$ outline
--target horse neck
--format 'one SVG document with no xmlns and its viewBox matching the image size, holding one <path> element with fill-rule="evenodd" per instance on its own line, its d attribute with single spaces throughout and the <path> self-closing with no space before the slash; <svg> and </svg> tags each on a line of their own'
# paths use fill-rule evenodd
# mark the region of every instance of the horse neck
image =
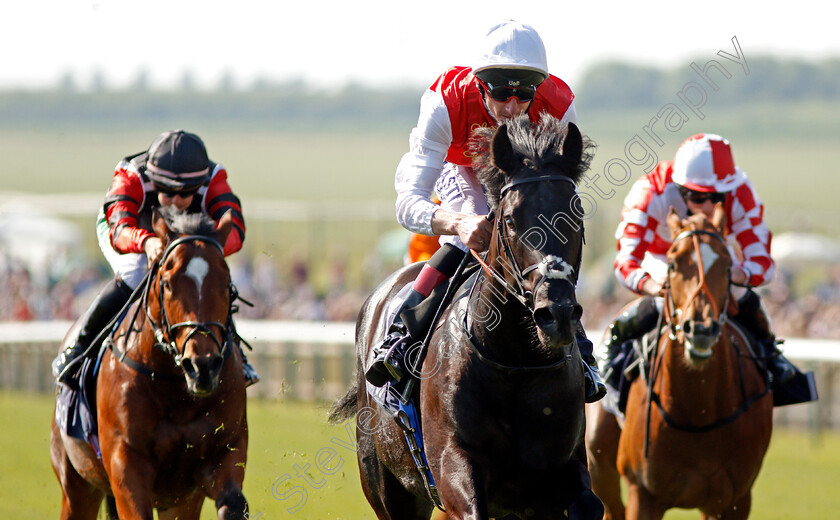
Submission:
<svg viewBox="0 0 840 520">
<path fill-rule="evenodd" d="M 661 394 L 663 401 L 670 401 L 669 410 L 678 419 L 681 411 L 691 415 L 682 416 L 683 420 L 697 422 L 698 414 L 702 412 L 709 421 L 731 413 L 733 404 L 741 402 L 740 377 L 738 366 L 738 359 L 728 337 L 728 330 L 724 328 L 710 358 L 700 363 L 693 363 L 686 359 L 685 346 L 679 339 L 673 340 L 666 335 L 660 344 L 661 364 L 654 386 L 654 391 Z"/>
<path fill-rule="evenodd" d="M 472 320 L 472 333 L 482 347 L 483 353 L 492 357 L 498 362 L 515 366 L 541 363 L 546 361 L 546 355 L 537 348 L 539 342 L 531 315 L 527 308 L 514 297 L 496 280 L 485 275 L 479 279 L 479 288 L 472 293 L 468 308 Z"/>
</svg>

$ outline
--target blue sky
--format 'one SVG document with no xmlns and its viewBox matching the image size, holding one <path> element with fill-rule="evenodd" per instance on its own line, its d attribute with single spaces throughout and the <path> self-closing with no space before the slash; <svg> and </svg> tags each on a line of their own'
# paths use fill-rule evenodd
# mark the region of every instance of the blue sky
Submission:
<svg viewBox="0 0 840 520">
<path fill-rule="evenodd" d="M 630 2 L 498 1 L 464 2 L 448 0 L 405 1 L 381 0 L 288 2 L 283 0 L 31 0 L 2 3 L 3 28 L 0 32 L 0 87 L 40 87 L 56 83 L 63 74 L 71 71 L 82 86 L 99 70 L 112 86 L 131 84 L 141 70 L 146 70 L 153 85 L 164 87 L 177 84 L 185 70 L 190 70 L 199 85 L 214 86 L 224 74 L 230 74 L 243 86 L 260 76 L 277 80 L 300 78 L 322 87 L 339 86 L 351 81 L 372 85 L 428 84 L 447 66 L 470 63 L 476 44 L 490 26 L 509 18 L 534 25 L 546 43 L 550 71 L 574 85 L 589 65 L 607 59 L 622 59 L 655 66 L 687 66 L 691 58 L 713 58 L 718 50 L 732 50 L 731 38 L 736 35 L 747 58 L 762 53 L 817 59 L 840 54 L 840 39 L 836 35 L 836 10 L 831 3 L 801 0 L 782 11 L 769 2 L 711 0 L 700 3 L 674 2 Z"/>
</svg>

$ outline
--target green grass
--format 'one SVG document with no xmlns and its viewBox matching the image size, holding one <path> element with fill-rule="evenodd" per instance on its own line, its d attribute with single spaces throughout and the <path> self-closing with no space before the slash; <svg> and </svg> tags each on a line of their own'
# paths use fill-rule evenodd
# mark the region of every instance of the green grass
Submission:
<svg viewBox="0 0 840 520">
<path fill-rule="evenodd" d="M 250 505 L 252 517 L 267 520 L 286 518 L 320 520 L 330 518 L 350 520 L 373 518 L 372 513 L 362 494 L 355 455 L 347 446 L 351 441 L 343 425 L 330 426 L 325 423 L 326 405 L 249 400 L 250 443 L 244 491 Z M 754 490 L 752 518 L 766 520 L 812 518 L 833 518 L 840 507 L 840 497 L 836 492 L 836 480 L 840 470 L 840 432 L 827 432 L 817 438 L 804 432 L 776 430 Z M 4 391 L 0 393 L 0 416 L 12 419 L 0 435 L 0 452 L 3 458 L 3 470 L 0 474 L 0 518 L 39 519 L 58 517 L 60 490 L 49 463 L 49 427 L 52 405 L 52 397 Z M 665 517 L 670 520 L 697 518 L 697 512 L 674 510 Z M 212 503 L 206 502 L 202 516 L 203 520 L 215 519 Z M 336 472 L 327 475 L 317 468 L 322 467 Z M 322 458 L 329 454 L 333 457 L 328 463 Z"/>
</svg>

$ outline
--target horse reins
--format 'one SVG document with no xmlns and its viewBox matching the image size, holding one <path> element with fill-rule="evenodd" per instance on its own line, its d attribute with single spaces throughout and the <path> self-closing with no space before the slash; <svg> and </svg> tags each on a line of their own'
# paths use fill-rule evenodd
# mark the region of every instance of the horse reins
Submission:
<svg viewBox="0 0 840 520">
<path fill-rule="evenodd" d="M 498 241 L 502 254 L 500 259 L 509 263 L 512 269 L 503 269 L 514 277 L 513 284 L 489 265 L 481 255 L 474 250 L 470 249 L 472 255 L 482 267 L 485 273 L 497 282 L 529 311 L 533 313 L 534 297 L 540 285 L 550 279 L 563 279 L 575 286 L 577 282 L 577 273 L 580 262 L 580 253 L 577 268 L 572 266 L 559 257 L 552 255 L 543 257 L 540 261 L 522 269 L 513 254 L 513 249 L 509 242 L 505 219 L 496 215 L 496 232 L 493 239 Z M 471 350 L 482 363 L 497 370 L 509 373 L 552 370 L 561 368 L 568 362 L 570 355 L 563 356 L 560 360 L 547 365 L 533 366 L 510 366 L 502 364 L 488 358 L 480 352 L 474 342 L 472 333 L 468 332 L 466 336 Z M 499 201 L 512 188 L 522 184 L 547 181 L 562 181 L 577 186 L 572 179 L 563 175 L 542 175 L 513 180 L 504 185 L 500 190 Z M 524 284 L 528 275 L 537 269 L 541 275 L 531 292 L 525 289 Z M 477 284 L 470 289 L 470 298 L 475 288 Z M 469 331 L 472 329 L 465 323 L 465 330 Z"/>
<path fill-rule="evenodd" d="M 577 273 L 579 269 L 580 253 L 578 257 L 578 266 L 574 267 L 565 262 L 562 258 L 551 255 L 544 257 L 538 262 L 522 269 L 513 254 L 513 249 L 509 242 L 506 227 L 505 219 L 496 216 L 496 236 L 504 255 L 500 257 L 511 264 L 512 268 L 504 270 L 514 276 L 513 284 L 495 270 L 474 250 L 470 249 L 471 254 L 475 257 L 486 273 L 499 283 L 503 288 L 527 308 L 533 310 L 533 298 L 541 284 L 550 279 L 568 279 L 573 286 L 577 284 Z M 548 181 L 564 181 L 576 186 L 571 178 L 561 175 L 544 175 L 517 179 L 509 182 L 501 188 L 499 197 L 500 201 L 509 189 L 521 184 Z M 524 285 L 528 274 L 538 269 L 541 274 L 532 291 L 525 290 Z"/>
<path fill-rule="evenodd" d="M 143 310 L 151 326 L 155 340 L 155 346 L 172 356 L 176 365 L 180 367 L 187 341 L 197 334 L 210 336 L 219 348 L 221 356 L 225 359 L 230 356 L 231 335 L 236 334 L 233 328 L 232 315 L 237 309 L 233 302 L 238 299 L 251 306 L 251 304 L 239 296 L 232 281 L 229 285 L 230 299 L 226 324 L 216 321 L 207 321 L 203 322 L 187 321 L 172 324 L 166 309 L 163 293 L 163 280 L 159 281 L 158 294 L 158 301 L 161 311 L 161 324 L 152 317 L 149 308 L 149 288 L 156 273 L 175 248 L 183 243 L 201 241 L 212 245 L 223 253 L 223 246 L 212 237 L 199 235 L 184 235 L 170 242 L 160 258 L 148 272 L 142 284 Z M 181 380 L 181 376 L 160 373 L 153 370 L 127 356 L 127 351 L 120 351 L 113 341 L 108 345 L 116 353 L 119 360 L 139 372 L 156 379 Z M 178 329 L 192 327 L 183 342 L 183 349 L 179 349 L 172 333 Z M 211 327 L 218 327 L 222 334 L 221 340 L 212 332 Z"/>
<path fill-rule="evenodd" d="M 732 282 L 727 283 L 726 295 L 723 307 L 719 310 L 705 278 L 705 269 L 700 248 L 699 235 L 711 236 L 726 246 L 726 240 L 720 233 L 696 229 L 692 222 L 692 229 L 683 231 L 674 238 L 672 244 L 687 238 L 691 238 L 696 252 L 698 267 L 698 284 L 682 309 L 676 309 L 670 285 L 671 266 L 669 262 L 665 288 L 665 304 L 658 320 L 656 341 L 654 342 L 652 356 L 653 361 L 648 379 L 644 448 L 644 456 L 648 457 L 651 404 L 656 404 L 666 424 L 676 429 L 692 433 L 704 433 L 733 422 L 757 401 L 769 393 L 769 389 L 751 397 L 747 397 L 744 385 L 743 370 L 740 363 L 737 364 L 740 378 L 740 387 L 743 399 L 737 410 L 728 416 L 717 420 L 705 426 L 682 425 L 673 420 L 664 408 L 658 395 L 653 390 L 655 380 L 658 375 L 662 360 L 659 350 L 663 317 L 669 324 L 669 338 L 673 341 L 677 339 L 676 334 L 680 326 L 674 323 L 675 316 L 686 314 L 689 306 L 701 292 L 705 292 L 712 306 L 713 312 L 720 324 L 720 334 L 726 321 Z M 740 350 L 733 344 L 740 357 Z"/>
</svg>

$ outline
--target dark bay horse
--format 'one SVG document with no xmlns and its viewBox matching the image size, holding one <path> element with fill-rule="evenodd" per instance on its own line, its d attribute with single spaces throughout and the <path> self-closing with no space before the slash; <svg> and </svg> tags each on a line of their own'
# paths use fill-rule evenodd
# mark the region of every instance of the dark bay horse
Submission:
<svg viewBox="0 0 840 520">
<path fill-rule="evenodd" d="M 669 265 L 661 339 L 653 353 L 650 368 L 631 384 L 623 427 L 598 402 L 587 407 L 588 430 L 587 441 L 594 490 L 605 503 L 608 519 L 659 519 L 671 508 L 699 509 L 702 518 L 747 519 L 751 506 L 751 492 L 771 437 L 773 401 L 762 372 L 758 368 L 743 331 L 726 316 L 731 308 L 729 274 L 732 261 L 722 234 L 725 218 L 723 209 L 719 204 L 710 222 L 702 213 L 682 220 L 672 209 L 667 221 L 674 241 L 667 254 Z M 626 511 L 621 499 L 619 473 L 629 486 Z"/>
<path fill-rule="evenodd" d="M 589 166 L 591 148 L 574 124 L 565 125 L 546 115 L 537 125 L 524 116 L 476 133 L 478 155 L 475 169 L 486 190 L 495 219 L 495 228 L 483 270 L 467 281 L 437 321 L 420 371 L 419 402 L 426 455 L 441 500 L 450 518 L 475 520 L 514 515 L 524 518 L 600 518 L 604 508 L 591 490 L 584 445 L 584 378 L 573 327 L 583 312 L 574 292 L 582 250 L 582 211 L 575 184 Z M 357 415 L 358 456 L 364 493 L 379 519 L 428 519 L 434 507 L 399 426 L 367 393 L 364 374 L 371 357 L 371 349 L 384 335 L 383 316 L 392 298 L 416 276 L 423 264 L 414 264 L 394 273 L 373 292 L 362 308 L 356 327 L 357 383 L 334 407 L 330 420 L 336 422 Z"/>
<path fill-rule="evenodd" d="M 128 310 L 125 318 L 110 339 L 110 348 L 104 353 L 97 381 L 96 395 L 100 459 L 90 444 L 65 434 L 52 419 L 51 460 L 62 489 L 61 519 L 95 519 L 102 499 L 108 495 L 120 518 L 152 520 L 155 507 L 161 519 L 197 520 L 205 497 L 215 500 L 219 519 L 246 519 L 248 507 L 242 492 L 248 439 L 245 384 L 239 350 L 234 344 L 231 311 L 233 292 L 229 271 L 221 247 L 231 229 L 230 213 L 223 218 L 217 230 L 207 217 L 199 223 L 186 216 L 176 217 L 171 227 L 157 211 L 153 218 L 155 232 L 164 242 L 164 253 L 149 275 L 149 282 L 142 296 Z"/>
</svg>

